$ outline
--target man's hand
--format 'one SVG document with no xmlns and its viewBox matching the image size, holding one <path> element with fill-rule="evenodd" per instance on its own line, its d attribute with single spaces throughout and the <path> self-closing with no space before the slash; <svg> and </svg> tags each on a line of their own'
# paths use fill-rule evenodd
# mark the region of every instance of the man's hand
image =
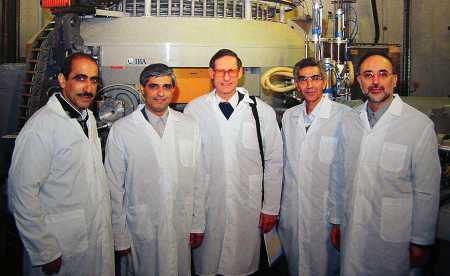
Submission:
<svg viewBox="0 0 450 276">
<path fill-rule="evenodd" d="M 412 267 L 416 267 L 423 266 L 427 261 L 430 254 L 430 248 L 426 246 L 422 246 L 410 243 L 410 266 Z"/>
<path fill-rule="evenodd" d="M 340 251 L 340 225 L 336 224 L 333 224 L 330 234 L 330 237 L 332 245 L 339 251 Z"/>
<path fill-rule="evenodd" d="M 278 216 L 276 215 L 270 215 L 262 213 L 260 215 L 259 229 L 260 228 L 263 233 L 266 233 L 272 230 L 272 228 L 276 225 L 278 220 Z"/>
<path fill-rule="evenodd" d="M 204 233 L 190 233 L 190 237 L 189 244 L 191 248 L 196 248 L 200 246 L 202 242 L 204 237 Z"/>
<path fill-rule="evenodd" d="M 58 273 L 61 267 L 62 263 L 62 258 L 60 257 L 55 260 L 49 263 L 42 265 L 42 270 L 45 274 L 50 275 Z"/>
<path fill-rule="evenodd" d="M 128 249 L 116 251 L 119 256 L 122 257 L 129 255 L 131 252 L 131 248 L 128 248 Z"/>
</svg>

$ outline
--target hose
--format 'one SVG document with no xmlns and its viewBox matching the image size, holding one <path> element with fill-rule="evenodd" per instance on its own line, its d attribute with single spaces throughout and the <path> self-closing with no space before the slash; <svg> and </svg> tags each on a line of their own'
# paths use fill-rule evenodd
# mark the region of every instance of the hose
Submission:
<svg viewBox="0 0 450 276">
<path fill-rule="evenodd" d="M 376 0 L 371 0 L 372 11 L 374 23 L 375 33 L 374 42 L 372 43 L 376 44 L 379 42 L 380 32 L 378 14 Z"/>
<path fill-rule="evenodd" d="M 277 77 L 281 77 L 287 79 L 294 79 L 293 73 L 293 69 L 289 67 L 275 67 L 267 71 L 261 76 L 260 83 L 263 88 L 264 89 L 273 91 L 278 93 L 282 93 L 290 91 L 295 90 L 295 84 L 288 85 L 282 84 L 275 84 L 271 82 L 273 78 Z"/>
</svg>

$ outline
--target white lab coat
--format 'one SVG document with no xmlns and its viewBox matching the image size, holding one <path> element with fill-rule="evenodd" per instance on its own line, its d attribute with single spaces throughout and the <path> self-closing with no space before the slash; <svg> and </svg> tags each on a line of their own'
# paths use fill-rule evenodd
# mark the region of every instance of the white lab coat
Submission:
<svg viewBox="0 0 450 276">
<path fill-rule="evenodd" d="M 336 206 L 331 214 L 332 222 L 341 224 L 341 275 L 378 275 L 382 276 L 409 275 L 409 244 L 429 245 L 434 242 L 439 201 L 440 177 L 441 172 L 437 149 L 437 141 L 433 123 L 423 114 L 403 102 L 397 94 L 384 114 L 371 130 L 367 116 L 367 103 L 353 111 L 344 114 L 342 130 L 342 142 L 338 150 L 343 154 L 338 154 L 337 171 L 336 177 L 342 176 L 332 189 L 337 198 L 330 198 L 331 206 Z"/>
<path fill-rule="evenodd" d="M 56 97 L 52 96 L 46 105 L 35 113 L 27 122 L 17 137 L 12 162 L 10 167 L 8 192 L 11 211 L 14 215 L 19 232 L 31 263 L 27 275 L 42 275 L 41 267 L 36 267 L 50 262 L 62 255 L 62 266 L 59 275 L 102 275 L 109 276 L 114 274 L 114 261 L 111 225 L 111 214 L 109 191 L 101 156 L 101 147 L 97 132 L 95 118 L 90 110 L 88 123 L 89 139 L 85 135 L 82 128 L 76 119 L 71 119 L 65 112 Z"/>
<path fill-rule="evenodd" d="M 170 109 L 163 136 L 159 136 L 150 123 L 146 121 L 141 111 L 143 104 L 138 109 L 128 116 L 116 122 L 112 127 L 107 140 L 105 167 L 110 183 L 112 206 L 112 223 L 116 250 L 123 250 L 131 247 L 130 264 L 135 275 L 190 275 L 190 256 L 189 237 L 190 233 L 203 233 L 205 221 L 204 207 L 205 193 L 201 161 L 201 143 L 198 125 L 191 117 Z"/>
<path fill-rule="evenodd" d="M 284 148 L 284 173 L 282 199 L 280 213 L 279 233 L 289 266 L 290 275 L 306 275 L 314 276 L 335 275 L 339 273 L 339 258 L 337 250 L 333 248 L 329 239 L 330 224 L 327 217 L 327 203 L 331 173 L 330 174 L 331 165 L 335 158 L 337 142 L 337 128 L 344 112 L 351 109 L 347 106 L 334 102 L 324 96 L 316 108 L 318 112 L 307 133 L 305 129 L 304 118 L 306 111 L 306 103 L 288 109 L 284 114 L 282 128 Z"/>
<path fill-rule="evenodd" d="M 207 159 L 206 169 L 209 182 L 206 205 L 207 219 L 205 238 L 202 245 L 193 252 L 196 273 L 201 274 L 241 275 L 254 273 L 258 269 L 260 249 L 260 231 L 258 227 L 261 209 L 262 167 L 254 118 L 249 103 L 253 102 L 245 89 L 238 87 L 238 91 L 245 95 L 228 120 L 224 116 L 216 103 L 215 90 L 196 99 L 186 106 L 185 113 L 191 114 L 199 121 L 203 152 Z M 265 158 L 264 189 L 264 205 L 261 212 L 273 215 L 277 215 L 279 211 L 282 175 L 282 141 L 274 110 L 261 100 L 257 99 L 257 108 L 260 119 Z"/>
</svg>

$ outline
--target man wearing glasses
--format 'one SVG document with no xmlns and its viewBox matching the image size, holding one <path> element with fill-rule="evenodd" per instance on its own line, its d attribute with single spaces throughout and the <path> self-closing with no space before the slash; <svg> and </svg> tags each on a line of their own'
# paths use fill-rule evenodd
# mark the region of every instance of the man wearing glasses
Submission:
<svg viewBox="0 0 450 276">
<path fill-rule="evenodd" d="M 327 204 L 331 174 L 330 173 L 331 165 L 335 160 L 337 141 L 337 128 L 344 112 L 351 109 L 343 105 L 332 101 L 323 92 L 326 86 L 326 82 L 323 78 L 319 64 L 314 59 L 306 58 L 294 65 L 294 77 L 297 90 L 302 94 L 304 100 L 302 104 L 287 110 L 284 114 L 282 122 L 282 131 L 284 146 L 284 171 L 283 192 L 280 215 L 279 232 L 289 265 L 290 275 L 313 275 L 322 276 L 339 274 L 339 264 L 338 253 L 329 240 L 329 234 L 331 226 L 327 218 Z"/>
<path fill-rule="evenodd" d="M 342 121 L 342 142 L 338 146 L 338 160 L 335 168 L 339 173 L 337 178 L 331 194 L 337 196 L 330 201 L 336 224 L 340 224 L 341 242 L 341 275 L 408 275 L 411 267 L 423 265 L 429 252 L 429 245 L 434 243 L 436 222 L 439 204 L 440 165 L 438 156 L 437 143 L 433 122 L 420 112 L 403 102 L 399 96 L 393 93 L 397 79 L 391 60 L 386 56 L 375 54 L 369 54 L 362 59 L 359 65 L 358 81 L 368 101 L 354 111 L 345 114 Z M 335 226 L 332 231 L 332 240 L 338 247 L 339 233 L 339 226 Z"/>
<path fill-rule="evenodd" d="M 209 185 L 206 205 L 207 217 L 205 236 L 202 246 L 194 250 L 194 261 L 196 273 L 203 275 L 250 275 L 258 269 L 260 250 L 260 233 L 269 231 L 275 226 L 279 209 L 282 177 L 282 141 L 274 110 L 262 101 L 256 98 L 256 105 L 259 116 L 265 164 L 264 174 L 259 147 L 256 124 L 250 104 L 255 104 L 245 89 L 236 85 L 243 74 L 242 62 L 233 50 L 221 49 L 210 59 L 209 74 L 215 89 L 210 93 L 196 99 L 186 107 L 185 112 L 192 115 L 200 122 L 203 155 L 208 159 L 206 169 Z M 264 194 L 261 190 L 264 176 Z"/>
<path fill-rule="evenodd" d="M 206 192 L 201 154 L 199 129 L 193 118 L 168 108 L 175 90 L 175 76 L 172 69 L 163 64 L 153 64 L 146 67 L 139 76 L 146 104 L 138 107 L 136 111 L 115 123 L 112 127 L 107 140 L 105 166 L 110 185 L 112 206 L 112 224 L 115 249 L 119 255 L 128 259 L 128 268 L 133 275 L 190 275 L 190 247 L 198 247 L 202 242 L 205 223 L 204 203 Z"/>
</svg>

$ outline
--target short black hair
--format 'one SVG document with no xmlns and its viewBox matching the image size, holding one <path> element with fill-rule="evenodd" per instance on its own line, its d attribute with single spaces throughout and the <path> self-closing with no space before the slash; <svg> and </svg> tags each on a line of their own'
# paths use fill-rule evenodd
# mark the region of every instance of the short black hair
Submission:
<svg viewBox="0 0 450 276">
<path fill-rule="evenodd" d="M 318 67 L 321 75 L 323 78 L 322 71 L 320 64 L 314 59 L 309 57 L 310 58 L 305 58 L 297 62 L 294 66 L 293 73 L 295 81 L 298 81 L 299 75 L 298 75 L 300 70 L 306 67 Z"/>
<path fill-rule="evenodd" d="M 69 74 L 71 73 L 73 61 L 79 59 L 86 59 L 90 60 L 96 64 L 97 64 L 97 68 L 99 71 L 97 60 L 95 59 L 90 55 L 85 53 L 78 52 L 70 55 L 65 58 L 63 65 L 61 69 L 61 73 L 64 75 L 65 79 L 68 79 Z"/>
<path fill-rule="evenodd" d="M 235 57 L 237 61 L 237 65 L 239 69 L 240 68 L 242 67 L 242 62 L 241 60 L 235 52 L 229 49 L 221 49 L 217 52 L 216 52 L 210 60 L 209 64 L 209 68 L 214 69 L 215 67 L 215 61 L 223 57 L 228 56 Z"/>
<path fill-rule="evenodd" d="M 357 74 L 360 74 L 361 65 L 369 58 L 373 56 L 380 56 L 384 58 L 389 61 L 392 67 L 393 72 L 391 73 L 396 74 L 396 69 L 394 65 L 393 60 L 387 55 L 383 53 L 370 51 L 371 52 L 366 53 L 360 60 L 358 64 L 358 67 Z"/>
<path fill-rule="evenodd" d="M 151 64 L 145 67 L 143 70 L 140 75 L 140 85 L 145 86 L 149 79 L 152 77 L 170 76 L 172 81 L 172 85 L 175 86 L 176 84 L 176 77 L 172 69 L 166 65 L 161 63 L 154 63 L 156 64 Z"/>
</svg>

